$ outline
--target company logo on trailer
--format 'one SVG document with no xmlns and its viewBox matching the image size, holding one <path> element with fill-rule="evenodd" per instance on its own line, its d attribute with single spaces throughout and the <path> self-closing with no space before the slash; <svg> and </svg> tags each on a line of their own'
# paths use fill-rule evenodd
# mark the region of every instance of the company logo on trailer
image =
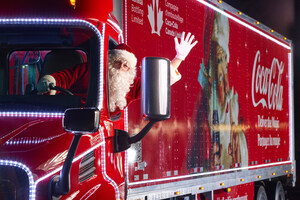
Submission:
<svg viewBox="0 0 300 200">
<path fill-rule="evenodd" d="M 270 68 L 265 67 L 261 65 L 261 58 L 260 51 L 257 51 L 254 61 L 253 67 L 252 80 L 252 102 L 255 108 L 256 107 L 261 104 L 263 108 L 281 111 L 282 110 L 283 96 L 283 87 L 281 83 L 282 76 L 284 68 L 283 62 L 279 62 L 278 58 L 273 58 L 272 64 L 271 64 Z"/>
<path fill-rule="evenodd" d="M 152 0 L 152 4 L 148 5 L 148 19 L 151 26 L 152 32 L 152 34 L 156 34 L 160 35 L 160 31 L 163 24 L 163 12 L 159 7 L 159 0 Z"/>
</svg>

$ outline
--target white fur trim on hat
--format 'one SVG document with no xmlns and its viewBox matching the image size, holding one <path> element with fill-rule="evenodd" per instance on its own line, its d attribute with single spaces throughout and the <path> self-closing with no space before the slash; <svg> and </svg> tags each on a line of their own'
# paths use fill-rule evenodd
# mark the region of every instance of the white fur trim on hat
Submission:
<svg viewBox="0 0 300 200">
<path fill-rule="evenodd" d="M 111 59 L 116 60 L 123 60 L 127 61 L 130 68 L 135 68 L 137 63 L 137 59 L 134 54 L 125 50 L 117 49 L 113 49 L 115 50 L 111 50 L 110 53 Z"/>
<path fill-rule="evenodd" d="M 212 36 L 212 40 L 217 42 L 223 49 L 226 52 L 227 56 L 227 62 L 229 62 L 229 46 L 228 48 L 229 42 L 229 25 L 228 18 L 223 15 L 219 13 L 215 12 L 213 25 Z"/>
</svg>

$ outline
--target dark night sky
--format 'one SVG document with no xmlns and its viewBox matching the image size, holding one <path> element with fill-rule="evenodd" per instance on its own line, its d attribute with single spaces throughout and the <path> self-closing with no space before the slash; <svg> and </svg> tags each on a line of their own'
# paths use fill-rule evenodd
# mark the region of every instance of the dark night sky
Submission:
<svg viewBox="0 0 300 200">
<path fill-rule="evenodd" d="M 292 40 L 293 35 L 292 31 L 295 19 L 294 0 L 223 0 L 227 3 L 251 17 L 259 21 L 283 35 Z"/>
</svg>

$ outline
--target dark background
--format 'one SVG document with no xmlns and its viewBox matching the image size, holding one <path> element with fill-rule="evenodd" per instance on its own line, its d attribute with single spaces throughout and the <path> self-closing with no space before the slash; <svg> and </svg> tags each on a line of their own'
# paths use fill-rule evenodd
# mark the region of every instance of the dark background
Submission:
<svg viewBox="0 0 300 200">
<path fill-rule="evenodd" d="M 288 191 L 289 193 L 288 199 L 293 200 L 300 199 L 300 152 L 300 148 L 296 148 L 300 146 L 300 139 L 297 134 L 300 127 L 299 115 L 300 107 L 298 103 L 300 99 L 300 79 L 298 78 L 300 71 L 299 67 L 300 63 L 300 38 L 297 36 L 300 31 L 300 0 L 223 0 L 228 4 L 239 10 L 249 16 L 259 21 L 265 25 L 273 29 L 277 32 L 286 37 L 292 40 L 293 44 L 294 56 L 294 101 L 295 123 L 295 153 L 296 161 L 298 161 L 298 165 L 296 165 L 296 173 L 298 182 L 296 182 L 296 187 Z"/>
</svg>

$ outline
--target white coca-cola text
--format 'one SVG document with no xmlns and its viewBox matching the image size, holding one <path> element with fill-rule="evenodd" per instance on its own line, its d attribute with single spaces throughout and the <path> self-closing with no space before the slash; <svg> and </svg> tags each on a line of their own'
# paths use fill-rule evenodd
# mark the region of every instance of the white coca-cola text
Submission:
<svg viewBox="0 0 300 200">
<path fill-rule="evenodd" d="M 277 58 L 273 58 L 272 63 L 270 68 L 264 67 L 261 63 L 261 58 L 260 51 L 257 51 L 254 61 L 253 67 L 252 78 L 252 102 L 255 108 L 260 104 L 264 108 L 281 111 L 282 110 L 283 96 L 283 87 L 281 84 L 281 80 L 284 68 L 283 62 L 279 62 Z"/>
</svg>

